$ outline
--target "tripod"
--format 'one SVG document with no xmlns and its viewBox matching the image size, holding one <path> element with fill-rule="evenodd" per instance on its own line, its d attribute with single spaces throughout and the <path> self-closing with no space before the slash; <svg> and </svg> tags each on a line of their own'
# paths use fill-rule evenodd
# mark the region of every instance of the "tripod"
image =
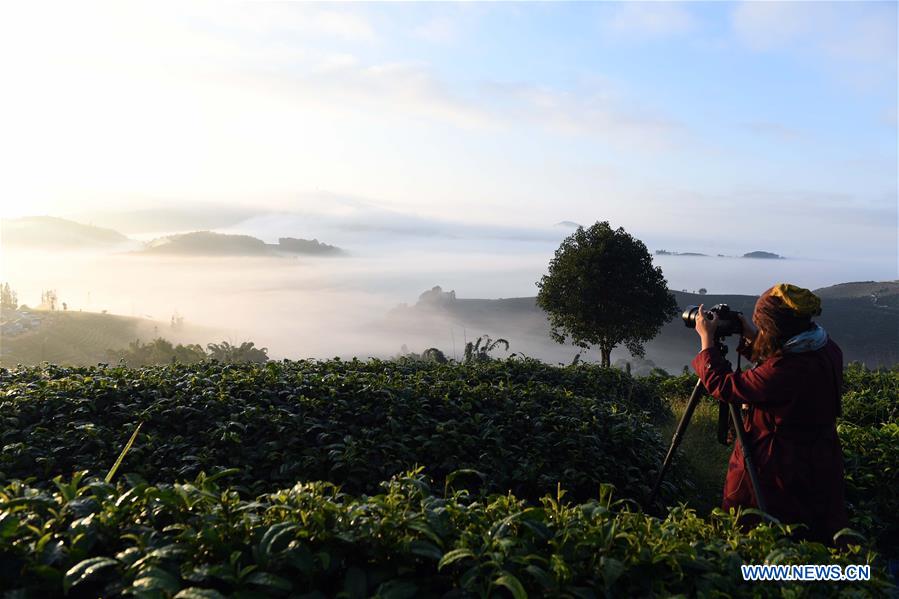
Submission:
<svg viewBox="0 0 899 599">
<path fill-rule="evenodd" d="M 684 413 L 680 420 L 672 437 L 671 444 L 662 464 L 656 481 L 649 498 L 649 505 L 655 501 L 663 479 L 673 459 L 675 452 L 682 441 L 683 435 L 701 398 L 706 392 L 700 379 L 696 384 L 691 395 Z M 760 487 L 752 456 L 751 447 L 746 437 L 741 417 L 735 404 L 728 403 L 729 414 L 736 433 L 737 441 L 740 445 L 746 469 L 749 474 L 752 487 L 759 509 L 766 512 L 766 505 Z M 727 353 L 727 347 L 719 337 L 716 341 L 716 345 L 723 356 Z M 719 440 L 721 438 L 719 418 Z M 739 369 L 739 355 L 738 357 L 738 371 Z M 723 436 L 726 436 L 726 428 Z"/>
</svg>

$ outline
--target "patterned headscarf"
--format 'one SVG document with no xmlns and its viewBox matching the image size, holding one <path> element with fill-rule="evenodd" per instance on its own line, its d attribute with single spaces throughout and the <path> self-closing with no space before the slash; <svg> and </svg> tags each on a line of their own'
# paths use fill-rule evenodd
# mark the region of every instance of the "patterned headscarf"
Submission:
<svg viewBox="0 0 899 599">
<path fill-rule="evenodd" d="M 816 295 L 807 289 L 799 287 L 795 285 L 786 283 L 781 283 L 776 285 L 769 290 L 771 296 L 780 298 L 785 306 L 793 311 L 798 316 L 817 316 L 821 314 L 821 301 Z"/>
<path fill-rule="evenodd" d="M 821 303 L 819 298 L 809 290 L 788 283 L 781 283 L 765 291 L 760 297 L 756 304 L 752 320 L 761 328 L 780 346 L 792 337 L 808 330 L 812 327 L 811 317 L 821 315 Z"/>
</svg>

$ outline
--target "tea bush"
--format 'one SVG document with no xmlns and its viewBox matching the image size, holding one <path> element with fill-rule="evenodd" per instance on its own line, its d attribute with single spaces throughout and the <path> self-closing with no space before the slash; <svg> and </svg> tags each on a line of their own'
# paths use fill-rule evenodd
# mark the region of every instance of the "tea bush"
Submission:
<svg viewBox="0 0 899 599">
<path fill-rule="evenodd" d="M 886 596 L 893 590 L 879 567 L 872 567 L 872 581 L 850 583 L 742 582 L 740 564 L 864 564 L 872 559 L 856 546 L 839 554 L 820 545 L 789 541 L 789 528 L 763 525 L 747 533 L 740 532 L 732 515 L 717 512 L 707 521 L 680 507 L 661 520 L 628 510 L 627 504 L 612 501 L 607 488 L 600 498 L 576 505 L 565 504 L 563 492 L 543 497 L 536 506 L 506 494 L 475 501 L 464 491 L 434 492 L 423 473 L 415 471 L 384 484 L 381 494 L 359 497 L 345 495 L 328 483 L 303 483 L 247 501 L 235 490 L 218 488 L 214 477 L 201 476 L 191 484 L 149 485 L 132 477 L 129 483 L 112 486 L 96 479 L 55 479 L 55 490 L 33 488 L 17 482 L 0 488 L 0 589 L 10 597 L 203 597 L 388 597 L 593 597 L 696 596 L 761 597 Z"/>
<path fill-rule="evenodd" d="M 854 363 L 844 370 L 844 379 L 843 410 L 842 421 L 859 425 L 878 425 L 882 423 L 899 423 L 899 370 L 869 370 Z"/>
<path fill-rule="evenodd" d="M 842 423 L 838 428 L 846 465 L 845 479 L 846 483 L 846 498 L 849 505 L 851 527 L 870 533 L 875 538 L 879 549 L 893 556 L 899 555 L 899 476 L 899 424 L 889 423 L 879 426 L 863 427 Z"/>
<path fill-rule="evenodd" d="M 511 492 L 532 500 L 563 482 L 577 500 L 595 497 L 600 483 L 612 483 L 626 496 L 644 497 L 663 453 L 663 442 L 635 401 L 649 402 L 649 391 L 623 374 L 586 367 L 559 369 L 509 361 L 465 366 L 399 362 L 330 360 L 271 363 L 263 365 L 224 365 L 212 362 L 145 368 L 28 368 L 3 372 L 0 402 L 0 479 L 36 477 L 37 483 L 84 468 L 96 474 L 106 471 L 139 421 L 144 425 L 122 468 L 154 482 L 173 482 L 218 468 L 240 468 L 235 482 L 257 493 L 304 480 L 332 481 L 350 492 L 375 492 L 381 480 L 420 464 L 439 480 L 458 468 L 478 470 L 484 492 Z M 684 481 L 673 474 L 665 491 L 675 498 Z"/>
<path fill-rule="evenodd" d="M 134 595 L 140 597 L 293 596 L 474 597 L 548 595 L 576 597 L 670 595 L 799 597 L 896 593 L 883 578 L 884 566 L 857 546 L 838 554 L 819 545 L 790 541 L 788 527 L 770 525 L 741 533 L 732 516 L 716 511 L 706 520 L 681 505 L 659 519 L 634 510 L 652 482 L 668 440 L 658 432 L 694 387 L 695 376 L 632 378 L 624 372 L 585 364 L 556 367 L 525 359 L 460 364 L 338 359 L 245 365 L 201 364 L 132 369 L 123 367 L 66 368 L 52 365 L 0 371 L 0 586 L 11 597 Z M 885 555 L 897 555 L 899 424 L 895 422 L 899 373 L 870 371 L 851 366 L 845 377 L 844 416 L 838 429 L 844 450 L 851 524 Z M 739 563 L 875 563 L 871 583 L 742 583 Z M 678 462 L 666 479 L 664 503 L 671 505 L 696 494 L 687 465 Z M 105 474 L 139 422 L 143 424 L 113 486 L 75 471 Z M 723 476 L 726 466 L 701 453 L 690 458 Z M 564 497 L 545 495 L 559 484 L 567 491 Z M 430 478 L 418 471 L 381 483 L 418 465 Z M 625 502 L 612 503 L 607 482 Z M 696 417 L 714 417 L 710 403 Z"/>
</svg>

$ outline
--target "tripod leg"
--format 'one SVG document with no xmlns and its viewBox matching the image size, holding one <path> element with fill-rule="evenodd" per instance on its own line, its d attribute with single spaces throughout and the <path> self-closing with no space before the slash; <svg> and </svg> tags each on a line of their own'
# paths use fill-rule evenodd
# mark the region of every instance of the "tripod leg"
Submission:
<svg viewBox="0 0 899 599">
<path fill-rule="evenodd" d="M 751 483 L 758 507 L 762 511 L 767 512 L 766 504 L 761 491 L 759 482 L 752 455 L 752 449 L 746 438 L 742 420 L 736 405 L 729 404 L 730 414 L 736 431 L 737 439 L 740 445 L 744 459 L 744 465 L 749 474 Z"/>
<path fill-rule="evenodd" d="M 664 476 L 670 465 L 676 450 L 691 419 L 696 406 L 703 395 L 705 391 L 699 379 L 696 384 L 686 407 L 685 411 L 680 420 L 673 435 L 670 446 L 659 471 L 657 479 L 649 497 L 649 504 L 652 504 L 655 500 Z"/>
</svg>

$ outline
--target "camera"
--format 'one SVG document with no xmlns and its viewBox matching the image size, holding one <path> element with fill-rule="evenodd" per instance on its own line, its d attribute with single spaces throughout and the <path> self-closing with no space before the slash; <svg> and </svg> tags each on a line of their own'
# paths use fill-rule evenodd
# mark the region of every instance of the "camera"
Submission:
<svg viewBox="0 0 899 599">
<path fill-rule="evenodd" d="M 708 319 L 715 318 L 718 322 L 718 326 L 716 332 L 716 337 L 725 337 L 730 335 L 742 333 L 742 324 L 739 318 L 740 312 L 734 311 L 726 304 L 718 304 L 705 311 L 704 316 Z M 686 308 L 681 316 L 687 328 L 695 328 L 696 324 L 696 317 L 699 311 L 699 306 L 694 305 Z"/>
</svg>

